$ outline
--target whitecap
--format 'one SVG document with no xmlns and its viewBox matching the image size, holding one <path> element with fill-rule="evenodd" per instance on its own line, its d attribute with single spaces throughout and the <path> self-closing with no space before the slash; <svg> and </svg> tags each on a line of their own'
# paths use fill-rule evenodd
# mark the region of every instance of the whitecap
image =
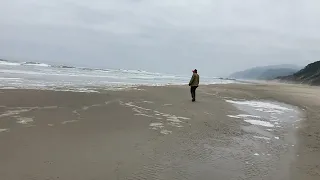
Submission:
<svg viewBox="0 0 320 180">
<path fill-rule="evenodd" d="M 21 64 L 19 63 L 11 62 L 0 60 L 0 65 L 14 66 L 18 66 Z"/>
</svg>

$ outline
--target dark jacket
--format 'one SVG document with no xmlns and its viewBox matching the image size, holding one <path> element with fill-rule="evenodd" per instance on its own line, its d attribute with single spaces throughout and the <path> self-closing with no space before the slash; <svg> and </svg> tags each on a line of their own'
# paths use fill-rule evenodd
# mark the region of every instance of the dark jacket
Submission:
<svg viewBox="0 0 320 180">
<path fill-rule="evenodd" d="M 193 73 L 192 77 L 189 83 L 189 86 L 199 86 L 200 77 L 199 76 L 197 73 Z"/>
</svg>

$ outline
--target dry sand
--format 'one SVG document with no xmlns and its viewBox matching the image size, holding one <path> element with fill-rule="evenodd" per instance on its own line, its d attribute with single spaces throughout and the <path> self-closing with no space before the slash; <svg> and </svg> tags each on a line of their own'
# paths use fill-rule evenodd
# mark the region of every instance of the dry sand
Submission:
<svg viewBox="0 0 320 180">
<path fill-rule="evenodd" d="M 117 92 L 87 93 L 61 92 L 26 90 L 0 90 L 0 180 L 64 180 L 161 179 L 165 180 L 174 179 L 211 179 L 236 180 L 240 179 L 265 180 L 296 180 L 320 180 L 320 117 L 320 88 L 296 85 L 268 84 L 245 85 L 241 84 L 225 85 L 201 86 L 197 91 L 197 102 L 191 103 L 188 87 L 142 87 L 138 90 Z M 290 125 L 271 132 L 267 132 L 263 129 L 259 129 L 240 118 L 234 118 L 229 115 L 244 114 L 241 110 L 226 101 L 227 99 L 262 100 L 278 101 L 298 106 L 302 112 L 299 116 L 305 119 L 297 125 L 290 127 L 291 122 L 285 122 Z M 257 138 L 257 132 L 276 137 L 269 140 L 264 137 Z"/>
</svg>

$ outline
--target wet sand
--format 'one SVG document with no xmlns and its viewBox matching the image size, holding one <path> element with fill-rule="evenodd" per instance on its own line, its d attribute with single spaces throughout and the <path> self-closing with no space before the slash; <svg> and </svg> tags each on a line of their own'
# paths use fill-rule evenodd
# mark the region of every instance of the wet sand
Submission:
<svg viewBox="0 0 320 180">
<path fill-rule="evenodd" d="M 320 89 L 315 87 L 275 84 L 238 84 L 201 86 L 197 91 L 197 102 L 191 103 L 188 87 L 141 87 L 137 90 L 116 92 L 86 93 L 22 90 L 0 90 L 0 179 L 9 180 L 31 180 L 55 179 L 66 180 L 75 179 L 79 180 L 122 179 L 257 179 L 292 180 L 299 179 L 314 180 L 320 178 L 320 120 Z"/>
</svg>

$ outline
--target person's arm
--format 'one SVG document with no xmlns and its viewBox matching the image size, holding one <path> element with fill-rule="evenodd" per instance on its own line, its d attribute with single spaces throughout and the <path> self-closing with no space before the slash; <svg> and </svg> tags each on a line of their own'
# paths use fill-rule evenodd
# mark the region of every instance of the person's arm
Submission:
<svg viewBox="0 0 320 180">
<path fill-rule="evenodd" d="M 189 83 L 189 86 L 192 84 L 195 79 L 195 75 L 192 75 L 192 77 Z"/>
</svg>

